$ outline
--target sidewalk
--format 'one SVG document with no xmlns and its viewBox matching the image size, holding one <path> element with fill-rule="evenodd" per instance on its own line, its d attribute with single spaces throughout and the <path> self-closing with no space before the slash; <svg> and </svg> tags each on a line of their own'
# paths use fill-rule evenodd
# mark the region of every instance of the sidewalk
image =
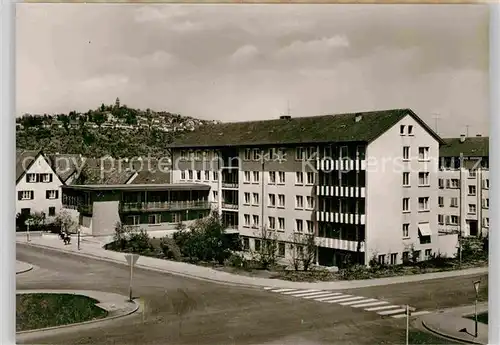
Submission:
<svg viewBox="0 0 500 345">
<path fill-rule="evenodd" d="M 19 261 L 16 261 L 16 274 L 19 274 L 27 272 L 33 269 L 33 267 L 31 264 Z"/>
<path fill-rule="evenodd" d="M 469 275 L 487 273 L 488 267 L 465 269 L 467 270 L 440 272 L 407 276 L 392 277 L 367 280 L 323 282 L 310 283 L 306 282 L 294 282 L 275 279 L 261 278 L 238 275 L 213 269 L 208 267 L 203 267 L 190 264 L 141 256 L 135 267 L 196 279 L 232 285 L 262 288 L 266 287 L 304 289 L 335 290 L 340 290 L 365 287 L 378 286 L 401 283 L 416 282 L 426 280 Z M 76 238 L 72 238 L 72 244 L 64 245 L 62 241 L 55 236 L 33 236 L 29 245 L 67 252 L 77 255 L 85 256 L 127 265 L 124 253 L 109 251 L 102 248 L 104 244 L 93 238 L 83 238 L 78 251 Z M 25 235 L 16 237 L 17 243 L 27 244 Z"/>
<path fill-rule="evenodd" d="M 478 323 L 478 337 L 474 338 L 475 326 L 475 321 L 464 317 L 465 316 L 469 316 L 474 314 L 474 306 L 465 306 L 456 308 L 448 309 L 435 313 L 422 316 L 419 321 L 421 322 L 424 328 L 445 338 L 467 343 L 484 345 L 488 344 L 488 325 L 482 323 Z M 479 303 L 477 309 L 478 314 L 482 313 L 488 310 L 488 303 Z"/>
<path fill-rule="evenodd" d="M 127 297 L 118 294 L 98 291 L 84 290 L 17 290 L 16 294 L 50 293 L 51 294 L 71 294 L 87 296 L 100 302 L 95 305 L 107 311 L 108 314 L 105 318 L 101 319 L 92 320 L 80 323 L 59 326 L 40 329 L 17 332 L 16 335 L 16 340 L 19 342 L 26 342 L 48 335 L 53 335 L 57 332 L 73 332 L 94 326 L 94 324 L 108 322 L 117 318 L 124 317 L 134 313 L 139 309 L 139 305 L 136 301 L 132 302 L 129 302 Z"/>
</svg>

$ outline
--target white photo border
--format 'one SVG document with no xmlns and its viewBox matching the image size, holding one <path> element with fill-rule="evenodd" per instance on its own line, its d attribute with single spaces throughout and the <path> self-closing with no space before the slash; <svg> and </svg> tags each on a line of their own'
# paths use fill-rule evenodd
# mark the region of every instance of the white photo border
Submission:
<svg viewBox="0 0 500 345">
<path fill-rule="evenodd" d="M 1 156 L 5 162 L 12 162 L 4 165 L 0 180 L 0 191 L 1 198 L 0 217 L 2 224 L 0 235 L 0 271 L 2 275 L 0 299 L 0 312 L 3 316 L 0 325 L 0 344 L 15 344 L 15 260 L 15 224 L 14 219 L 15 209 L 13 201 L 15 173 L 15 120 L 15 42 L 15 3 L 11 0 L 2 0 L 0 7 L 0 21 L 1 71 L 0 75 L 1 89 L 0 103 L 2 120 L 0 127 L 0 144 Z M 492 171 L 500 171 L 500 150 L 496 150 L 500 145 L 500 48 L 500 4 L 490 4 L 490 100 L 491 104 L 490 117 L 490 166 Z M 490 212 L 490 219 L 491 229 L 496 229 L 489 233 L 490 256 L 489 263 L 489 314 L 489 344 L 500 344 L 500 296 L 497 292 L 500 287 L 500 273 L 496 265 L 500 262 L 500 235 L 495 226 L 500 223 L 499 213 L 500 209 L 500 174 L 492 174 L 491 197 L 491 209 L 496 208 L 497 212 Z"/>
<path fill-rule="evenodd" d="M 0 6 L 1 44 L 1 71 L 0 75 L 1 89 L 0 101 L 2 120 L 0 127 L 0 146 L 2 161 L 4 162 L 0 180 L 0 193 L 1 197 L 0 212 L 1 225 L 0 236 L 0 271 L 2 275 L 0 298 L 0 311 L 3 315 L 0 325 L 0 344 L 16 344 L 15 333 L 15 306 L 16 302 L 15 295 L 16 284 L 15 279 L 16 256 L 15 251 L 15 224 L 14 220 L 15 206 L 13 198 L 15 191 L 15 139 L 15 94 L 15 4 L 10 0 L 3 0 Z"/>
<path fill-rule="evenodd" d="M 488 344 L 500 344 L 500 294 L 498 293 L 500 286 L 500 273 L 497 265 L 500 261 L 500 233 L 496 231 L 496 227 L 500 222 L 499 214 L 500 208 L 499 194 L 500 190 L 500 174 L 494 173 L 489 176 L 492 181 L 490 194 L 492 209 L 496 209 L 496 212 L 490 212 L 490 219 L 493 231 L 489 231 L 489 256 L 488 295 Z M 500 171 L 500 150 L 496 149 L 500 147 L 500 88 L 499 84 L 500 76 L 500 4 L 490 4 L 490 101 L 491 105 L 490 112 L 490 168 L 492 172 Z"/>
</svg>

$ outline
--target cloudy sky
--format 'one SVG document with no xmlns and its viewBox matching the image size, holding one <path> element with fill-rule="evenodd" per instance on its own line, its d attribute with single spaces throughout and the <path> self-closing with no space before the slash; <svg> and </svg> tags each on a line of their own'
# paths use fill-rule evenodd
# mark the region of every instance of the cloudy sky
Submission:
<svg viewBox="0 0 500 345">
<path fill-rule="evenodd" d="M 334 5 L 186 5 L 22 4 L 17 7 L 17 114 L 85 111 L 105 103 L 112 104 L 117 96 L 128 106 L 175 112 L 194 117 L 227 121 L 276 118 L 287 111 L 289 101 L 291 116 L 302 116 L 405 107 L 411 108 L 433 127 L 435 114 L 439 114 L 438 132 L 444 136 L 458 135 L 469 125 L 469 134 L 488 133 L 488 10 L 486 6 Z"/>
</svg>

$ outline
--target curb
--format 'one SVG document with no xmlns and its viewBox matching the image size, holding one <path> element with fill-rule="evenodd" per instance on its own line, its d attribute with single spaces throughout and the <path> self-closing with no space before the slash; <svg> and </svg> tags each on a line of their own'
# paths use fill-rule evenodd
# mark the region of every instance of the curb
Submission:
<svg viewBox="0 0 500 345">
<path fill-rule="evenodd" d="M 430 332 L 442 337 L 463 343 L 479 345 L 487 345 L 480 342 L 477 342 L 470 340 L 463 339 L 455 336 L 452 336 L 443 332 L 438 331 L 433 328 L 430 326 L 422 319 L 421 322 L 424 328 Z"/>
<path fill-rule="evenodd" d="M 101 322 L 109 321 L 128 316 L 136 312 L 140 307 L 139 303 L 135 300 L 133 300 L 134 305 L 135 303 L 134 309 L 123 314 L 107 317 L 100 319 L 91 320 L 78 323 L 67 324 L 63 325 L 43 328 L 31 330 L 28 330 L 16 332 L 16 336 L 19 335 L 29 335 L 40 332 L 40 333 L 59 329 L 64 329 Z M 47 290 L 47 292 L 36 292 L 39 293 L 43 293 L 52 294 L 51 290 Z M 91 298 L 91 297 L 82 294 L 74 293 L 74 295 L 84 296 Z M 18 290 L 22 292 L 24 290 Z"/>
<path fill-rule="evenodd" d="M 30 271 L 34 269 L 33 265 L 27 263 L 23 263 L 29 266 L 28 267 L 24 269 L 22 269 L 18 271 L 17 270 L 16 268 L 16 275 L 19 274 L 25 273 Z"/>
<path fill-rule="evenodd" d="M 166 269 L 155 268 L 138 264 L 134 266 L 134 267 L 154 272 L 171 274 L 171 275 L 183 277 L 223 285 L 237 287 L 251 288 L 260 290 L 264 286 L 253 285 L 241 283 L 237 283 L 218 280 L 182 273 L 177 271 L 173 271 Z M 56 248 L 48 246 L 37 244 L 29 244 L 28 246 L 36 247 L 41 249 L 67 253 L 73 255 L 81 256 L 103 261 L 114 263 L 126 266 L 129 265 L 125 262 L 93 254 L 84 253 L 63 249 Z M 25 243 L 21 242 L 16 242 L 20 244 L 25 245 Z"/>
<path fill-rule="evenodd" d="M 177 276 L 199 280 L 223 285 L 258 289 L 262 289 L 268 286 L 274 285 L 271 283 L 264 285 L 230 282 L 221 280 L 202 277 L 186 273 L 182 273 L 178 271 L 174 271 L 166 269 L 155 268 L 139 264 L 134 267 L 155 272 L 166 273 Z M 29 244 L 22 242 L 16 242 L 16 243 L 45 249 L 54 251 L 67 253 L 109 262 L 116 263 L 127 266 L 129 265 L 125 262 L 93 254 L 83 253 L 75 251 L 59 248 L 38 244 Z M 369 286 L 351 287 L 342 287 L 323 289 L 326 290 L 344 290 L 362 288 L 371 287 L 374 285 L 367 285 Z M 425 279 L 407 282 L 405 283 L 424 281 L 434 279 L 440 279 L 438 278 L 427 278 Z M 388 284 L 378 284 L 373 286 L 380 286 L 391 285 L 392 283 Z M 486 267 L 486 272 L 488 272 L 488 267 Z M 455 275 L 459 277 L 459 274 Z"/>
</svg>

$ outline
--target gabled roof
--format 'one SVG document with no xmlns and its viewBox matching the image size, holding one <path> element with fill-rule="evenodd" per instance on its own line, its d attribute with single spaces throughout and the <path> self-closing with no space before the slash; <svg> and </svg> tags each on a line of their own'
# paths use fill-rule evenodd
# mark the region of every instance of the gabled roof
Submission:
<svg viewBox="0 0 500 345">
<path fill-rule="evenodd" d="M 406 116 L 411 116 L 442 144 L 442 139 L 423 121 L 410 109 L 392 109 L 366 112 L 306 117 L 258 121 L 223 123 L 203 126 L 195 131 L 186 133 L 169 146 L 173 148 L 193 148 L 239 146 L 252 146 L 285 144 L 312 144 L 334 142 L 370 142 L 376 139 Z"/>
<path fill-rule="evenodd" d="M 78 154 L 48 154 L 47 157 L 49 161 L 52 168 L 60 178 L 65 183 L 73 174 L 78 172 L 79 168 L 81 169 L 84 163 L 82 156 Z"/>
<path fill-rule="evenodd" d="M 171 175 L 169 171 L 161 172 L 163 171 L 149 171 L 145 170 L 143 171 L 138 171 L 136 177 L 129 183 L 134 185 L 139 184 L 167 184 L 171 183 Z"/>
<path fill-rule="evenodd" d="M 25 173 L 31 166 L 36 160 L 38 156 L 42 154 L 42 150 L 25 150 L 21 151 L 16 151 L 16 184 L 23 177 Z"/>
<path fill-rule="evenodd" d="M 489 137 L 466 137 L 463 143 L 460 138 L 444 138 L 445 144 L 440 147 L 440 157 L 460 157 L 461 154 L 466 157 L 485 157 L 489 156 Z"/>
</svg>

